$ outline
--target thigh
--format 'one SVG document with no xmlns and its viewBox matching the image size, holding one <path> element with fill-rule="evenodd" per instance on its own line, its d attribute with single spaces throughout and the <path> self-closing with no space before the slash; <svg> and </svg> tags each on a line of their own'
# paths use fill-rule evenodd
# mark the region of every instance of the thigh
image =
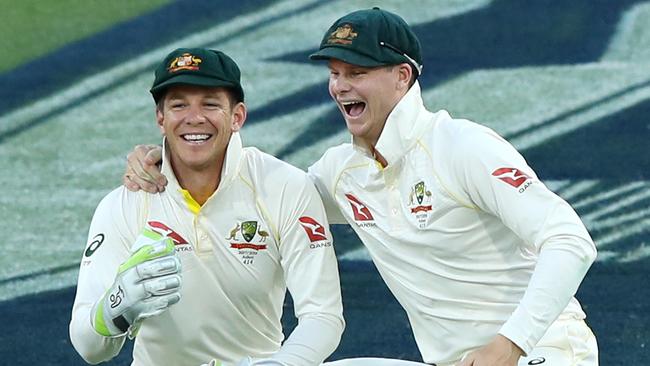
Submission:
<svg viewBox="0 0 650 366">
<path fill-rule="evenodd" d="M 593 334 L 587 325 L 581 320 L 561 320 L 554 323 L 547 332 L 534 349 L 530 352 L 528 356 L 519 360 L 518 366 L 540 365 L 543 366 L 564 365 L 581 366 L 598 366 L 598 350 L 596 340 Z"/>
</svg>

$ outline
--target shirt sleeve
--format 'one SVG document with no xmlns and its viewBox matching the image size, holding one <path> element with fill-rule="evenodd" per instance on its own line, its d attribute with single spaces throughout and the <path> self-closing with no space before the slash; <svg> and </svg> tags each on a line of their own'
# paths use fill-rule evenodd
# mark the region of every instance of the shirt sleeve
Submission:
<svg viewBox="0 0 650 366">
<path fill-rule="evenodd" d="M 552 323 L 568 304 L 596 256 L 596 248 L 583 223 L 570 205 L 551 191 L 540 181 L 521 155 L 509 143 L 487 128 L 478 127 L 473 131 L 466 133 L 456 153 L 455 174 L 467 198 L 481 210 L 497 217 L 523 241 L 523 245 L 539 258 L 523 298 L 512 315 L 501 328 L 500 333 L 515 343 L 526 353 L 530 352 Z"/>
<path fill-rule="evenodd" d="M 129 192 L 122 187 L 111 192 L 100 202 L 93 216 L 88 236 L 88 240 L 81 259 L 76 296 L 73 307 L 69 330 L 73 346 L 86 362 L 94 364 L 109 360 L 119 353 L 124 343 L 126 336 L 118 337 L 106 337 L 97 333 L 91 323 L 91 313 L 93 305 L 99 300 L 113 283 L 119 266 L 123 262 L 130 256 L 130 246 L 134 241 L 137 235 L 135 231 L 138 213 L 135 208 L 139 206 L 135 204 L 137 194 Z"/>
<path fill-rule="evenodd" d="M 315 188 L 308 178 L 301 172 L 302 179 L 292 179 L 290 190 L 296 193 L 290 202 L 283 202 L 282 215 L 279 226 L 281 262 L 287 286 L 293 298 L 295 314 L 299 323 L 273 358 L 291 366 L 318 365 L 334 351 L 338 345 L 345 325 L 343 317 L 339 275 L 332 237 L 322 203 Z"/>
<path fill-rule="evenodd" d="M 330 170 L 332 169 L 327 169 L 328 164 L 324 161 L 330 157 L 328 156 L 324 156 L 308 168 L 308 175 L 315 186 L 322 200 L 328 220 L 330 224 L 348 224 L 339 207 L 334 197 L 335 177 L 331 176 L 335 173 Z M 333 164 L 332 166 L 337 166 L 337 164 Z"/>
</svg>

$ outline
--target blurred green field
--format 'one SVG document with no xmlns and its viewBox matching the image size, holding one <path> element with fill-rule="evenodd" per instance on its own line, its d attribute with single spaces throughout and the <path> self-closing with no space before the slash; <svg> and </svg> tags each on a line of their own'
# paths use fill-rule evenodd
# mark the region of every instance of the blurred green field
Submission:
<svg viewBox="0 0 650 366">
<path fill-rule="evenodd" d="M 2 53 L 0 60 L 0 73 L 5 72 L 23 63 L 48 53 L 60 47 L 108 28 L 118 23 L 135 17 L 150 11 L 170 2 L 172 0 L 144 0 L 140 1 L 124 0 L 101 1 L 97 0 L 60 0 L 52 1 L 30 0 L 0 0 L 0 49 Z"/>
</svg>

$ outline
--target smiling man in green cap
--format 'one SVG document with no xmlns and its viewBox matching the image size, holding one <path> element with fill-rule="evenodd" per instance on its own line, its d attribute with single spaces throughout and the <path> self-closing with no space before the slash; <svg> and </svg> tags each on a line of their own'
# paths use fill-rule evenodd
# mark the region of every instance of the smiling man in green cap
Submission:
<svg viewBox="0 0 650 366">
<path fill-rule="evenodd" d="M 597 340 L 584 321 L 585 314 L 574 295 L 596 255 L 596 248 L 584 225 L 571 207 L 542 183 L 520 154 L 494 131 L 470 121 L 452 118 L 445 110 L 432 113 L 424 107 L 418 78 L 424 70 L 420 42 L 406 22 L 396 14 L 377 8 L 352 12 L 340 18 L 326 31 L 318 51 L 310 56 L 313 60 L 326 60 L 329 68 L 329 92 L 344 117 L 352 142 L 331 148 L 308 170 L 323 200 L 330 223 L 349 224 L 361 239 L 385 282 L 408 314 L 416 342 L 425 362 L 439 366 L 598 365 Z M 154 150 L 146 157 L 147 148 L 141 146 L 131 157 L 124 184 L 131 188 L 160 189 L 162 178 L 153 164 L 161 152 Z"/>
<path fill-rule="evenodd" d="M 88 244 L 82 259 L 70 330 L 72 344 L 86 361 L 93 364 L 111 359 L 120 352 L 127 336 L 135 337 L 132 365 L 201 365 L 213 359 L 216 365 L 317 366 L 337 348 L 344 327 L 337 263 L 323 206 L 315 188 L 305 173 L 254 148 L 243 148 L 239 132 L 247 117 L 239 69 L 235 62 L 223 52 L 199 48 L 189 48 L 172 51 L 157 68 L 151 93 L 156 103 L 156 120 L 164 138 L 162 171 L 169 179 L 169 189 L 159 194 L 126 191 L 123 186 L 109 193 L 97 207 L 89 232 Z M 284 344 L 281 317 L 287 288 L 291 293 L 298 324 Z"/>
</svg>

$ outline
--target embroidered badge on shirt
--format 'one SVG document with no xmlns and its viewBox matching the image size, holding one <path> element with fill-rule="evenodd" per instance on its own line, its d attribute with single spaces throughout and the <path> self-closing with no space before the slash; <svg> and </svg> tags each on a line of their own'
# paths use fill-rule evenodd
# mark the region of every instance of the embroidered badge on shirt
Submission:
<svg viewBox="0 0 650 366">
<path fill-rule="evenodd" d="M 420 229 L 425 228 L 432 209 L 432 193 L 428 190 L 424 181 L 421 181 L 412 186 L 409 196 L 408 205 L 410 212 L 415 218 Z"/>
<path fill-rule="evenodd" d="M 229 235 L 226 240 L 230 241 L 230 248 L 236 250 L 243 264 L 252 264 L 259 251 L 267 249 L 267 245 L 260 243 L 265 243 L 269 235 L 267 231 L 261 229 L 257 221 L 250 220 L 236 223 L 236 226 L 230 230 Z"/>
</svg>

